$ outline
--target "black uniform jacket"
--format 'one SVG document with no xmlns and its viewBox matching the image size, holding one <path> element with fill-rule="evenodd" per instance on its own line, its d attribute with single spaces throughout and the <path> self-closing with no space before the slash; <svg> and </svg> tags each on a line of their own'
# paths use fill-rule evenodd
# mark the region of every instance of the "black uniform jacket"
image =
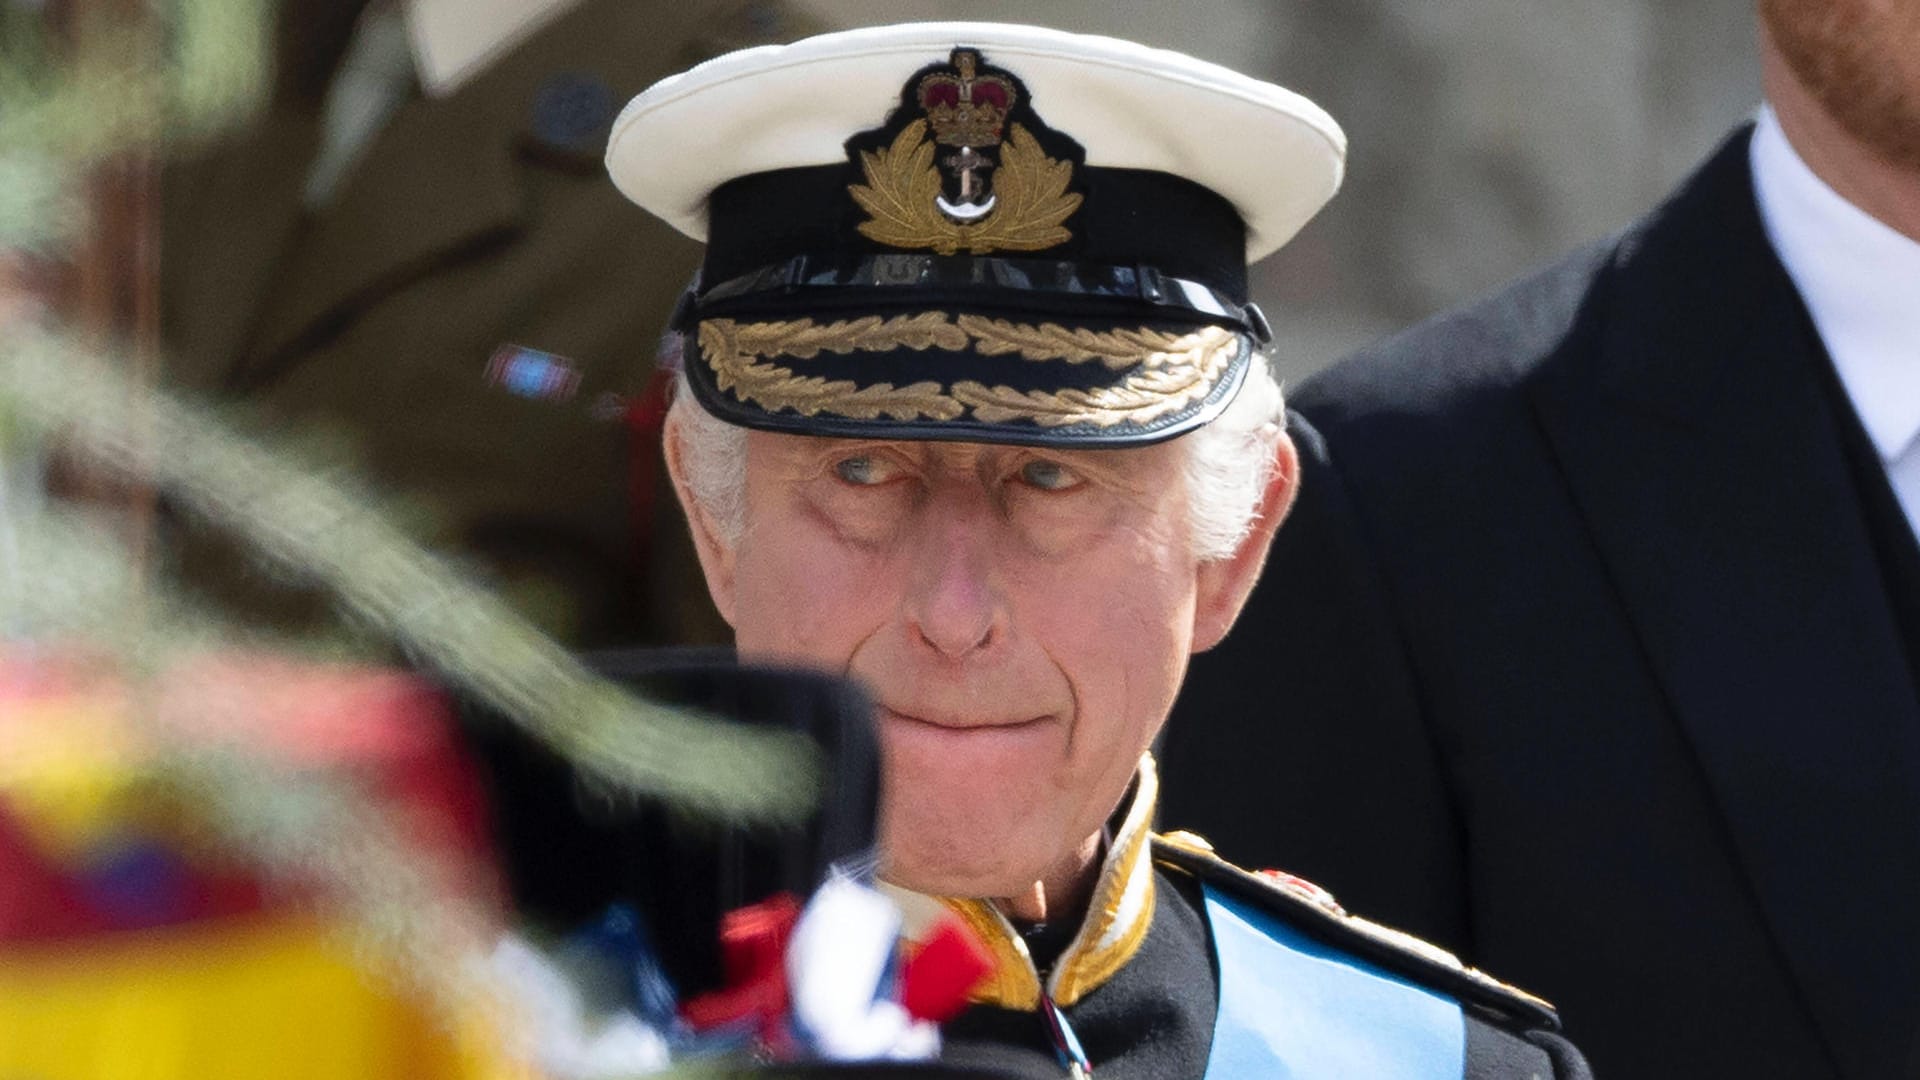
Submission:
<svg viewBox="0 0 1920 1080">
<path fill-rule="evenodd" d="M 1225 645 L 1195 662 L 1165 750 L 1167 816 L 1246 858 L 1317 878 L 1357 909 L 1430 938 L 1553 999 L 1600 1076 L 1875 1078 L 1920 1075 L 1920 712 L 1911 660 L 1913 597 L 1892 586 L 1920 554 L 1892 514 L 1884 472 L 1857 466 L 1860 435 L 1806 311 L 1767 240 L 1755 205 L 1744 132 L 1639 225 L 1489 299 L 1370 349 L 1301 388 L 1302 495 L 1248 611 Z"/>
<path fill-rule="evenodd" d="M 1592 1074 L 1578 1050 L 1558 1033 L 1559 1020 L 1545 1003 L 1460 967 L 1435 949 L 1350 916 L 1329 903 L 1233 866 L 1194 846 L 1186 833 L 1154 841 L 1157 904 L 1140 951 L 1110 979 L 1064 1012 L 1100 1078 L 1151 1080 L 1243 1080 L 1239 1073 L 1215 1061 L 1213 1044 L 1219 1001 L 1218 962 L 1202 890 L 1207 884 L 1281 918 L 1337 953 L 1355 955 L 1401 978 L 1458 999 L 1464 1022 L 1464 1057 L 1459 1075 L 1468 1080 L 1591 1080 Z M 1056 1078 L 1068 1075 L 1055 1055 L 1044 1018 L 1034 1011 L 977 1004 L 945 1027 L 943 1059 L 978 1076 Z M 1295 987 L 1295 993 L 1311 997 L 1314 987 Z"/>
<path fill-rule="evenodd" d="M 933 898 L 888 887 L 906 914 L 907 936 L 915 939 L 931 913 L 964 919 L 994 960 L 988 978 L 972 993 L 974 1004 L 942 1029 L 946 1063 L 979 1070 L 981 1075 L 1059 1078 L 1069 1074 L 1060 1054 L 1075 1040 L 1095 1076 L 1117 1080 L 1230 1080 L 1277 1075 L 1311 1078 L 1363 1074 L 1410 1080 L 1444 1077 L 1585 1080 L 1586 1061 L 1558 1032 L 1559 1020 L 1549 1004 L 1463 965 L 1441 949 L 1349 913 L 1317 886 L 1292 877 L 1248 873 L 1216 857 L 1206 841 L 1191 833 L 1151 835 L 1156 769 L 1145 758 L 1133 793 L 1109 823 L 1107 851 L 1082 917 L 1043 927 L 1016 927 L 989 901 Z M 1056 1035 L 1048 1013 L 1054 1007 L 1073 1040 Z"/>
</svg>

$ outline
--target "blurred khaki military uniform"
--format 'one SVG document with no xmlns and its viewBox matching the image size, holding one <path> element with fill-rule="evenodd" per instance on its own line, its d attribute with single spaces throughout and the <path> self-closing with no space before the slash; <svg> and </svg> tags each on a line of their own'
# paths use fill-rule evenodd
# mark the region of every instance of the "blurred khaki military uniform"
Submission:
<svg viewBox="0 0 1920 1080">
<path fill-rule="evenodd" d="M 167 171 L 163 243 L 163 302 L 170 382 L 240 401 L 275 433 L 314 432 L 351 444 L 367 479 L 426 523 L 426 539 L 470 560 L 507 597 L 561 637 L 578 643 L 712 641 L 723 631 L 704 594 L 672 499 L 636 499 L 659 467 L 656 444 L 637 451 L 631 426 L 594 410 L 609 394 L 630 400 L 646 386 L 659 333 L 700 257 L 698 247 L 623 199 L 605 179 L 599 157 L 614 110 L 644 86 L 707 56 L 749 44 L 800 37 L 816 29 L 773 0 L 595 0 L 543 5 L 460 1 L 437 5 L 440 19 L 518 17 L 539 6 L 559 11 L 439 94 L 424 66 L 425 92 L 401 99 L 323 202 L 305 197 L 324 135 L 321 104 L 356 25 L 357 5 L 290 4 L 282 27 L 276 100 L 261 122 Z M 489 360 L 505 345 L 540 350 L 579 376 L 569 395 L 519 395 L 487 378 Z"/>
</svg>

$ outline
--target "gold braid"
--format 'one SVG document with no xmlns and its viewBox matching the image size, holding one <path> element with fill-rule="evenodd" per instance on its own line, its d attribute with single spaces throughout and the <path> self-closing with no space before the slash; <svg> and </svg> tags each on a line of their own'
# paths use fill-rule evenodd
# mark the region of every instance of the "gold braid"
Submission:
<svg viewBox="0 0 1920 1080">
<path fill-rule="evenodd" d="M 954 420 L 970 409 L 977 419 L 991 424 L 1023 419 L 1048 428 L 1080 423 L 1103 427 L 1148 422 L 1186 406 L 1209 393 L 1238 351 L 1237 334 L 1225 328 L 1208 326 L 1185 334 L 1142 328 L 1101 331 L 1050 324 L 1022 325 L 980 316 L 927 312 L 891 318 L 873 316 L 822 324 L 806 319 L 743 324 L 727 318 L 702 321 L 698 341 L 719 387 L 772 412 L 786 407 L 809 417 L 825 410 L 856 419 Z M 964 350 L 970 346 L 981 355 L 1014 355 L 1031 362 L 1099 363 L 1113 371 L 1136 368 L 1114 387 L 1023 391 L 966 380 L 947 388 L 928 380 L 901 387 L 886 382 L 860 387 L 855 382 L 800 375 L 770 358 L 810 360 L 822 352 Z"/>
</svg>

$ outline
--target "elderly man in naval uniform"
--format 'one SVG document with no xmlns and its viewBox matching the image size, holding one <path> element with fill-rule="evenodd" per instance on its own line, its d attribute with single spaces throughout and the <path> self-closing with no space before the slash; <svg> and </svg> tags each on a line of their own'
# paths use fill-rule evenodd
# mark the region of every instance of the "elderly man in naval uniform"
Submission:
<svg viewBox="0 0 1920 1080">
<path fill-rule="evenodd" d="M 1193 836 L 1152 834 L 1157 782 L 1149 751 L 1194 652 L 1215 644 L 1232 627 L 1295 491 L 1296 454 L 1284 430 L 1281 393 L 1260 350 L 1271 331 L 1247 298 L 1246 265 L 1289 239 L 1338 188 L 1345 151 L 1341 129 L 1303 97 L 1190 58 L 1108 39 L 982 23 L 871 28 L 723 56 L 643 92 L 614 124 L 607 165 L 632 200 L 707 244 L 701 278 L 680 305 L 684 376 L 666 427 L 666 455 L 713 598 L 747 658 L 807 663 L 861 678 L 875 693 L 884 763 L 880 874 L 908 913 L 956 910 L 986 941 L 996 963 L 972 1006 L 947 1028 L 946 1056 L 973 1067 L 1048 1076 L 1541 1077 L 1587 1075 L 1549 1006 L 1410 938 L 1353 917 L 1306 881 L 1238 870 Z"/>
</svg>

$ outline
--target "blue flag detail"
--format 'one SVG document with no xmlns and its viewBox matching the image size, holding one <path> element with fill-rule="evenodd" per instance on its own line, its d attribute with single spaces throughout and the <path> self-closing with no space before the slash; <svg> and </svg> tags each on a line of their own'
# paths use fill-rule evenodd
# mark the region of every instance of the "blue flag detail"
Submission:
<svg viewBox="0 0 1920 1080">
<path fill-rule="evenodd" d="M 1465 1021 L 1458 1002 L 1312 939 L 1267 912 L 1207 885 L 1204 898 L 1219 963 L 1219 1006 L 1206 1080 L 1241 1080 L 1258 1077 L 1279 1080 L 1461 1080 L 1465 1065 Z"/>
</svg>

